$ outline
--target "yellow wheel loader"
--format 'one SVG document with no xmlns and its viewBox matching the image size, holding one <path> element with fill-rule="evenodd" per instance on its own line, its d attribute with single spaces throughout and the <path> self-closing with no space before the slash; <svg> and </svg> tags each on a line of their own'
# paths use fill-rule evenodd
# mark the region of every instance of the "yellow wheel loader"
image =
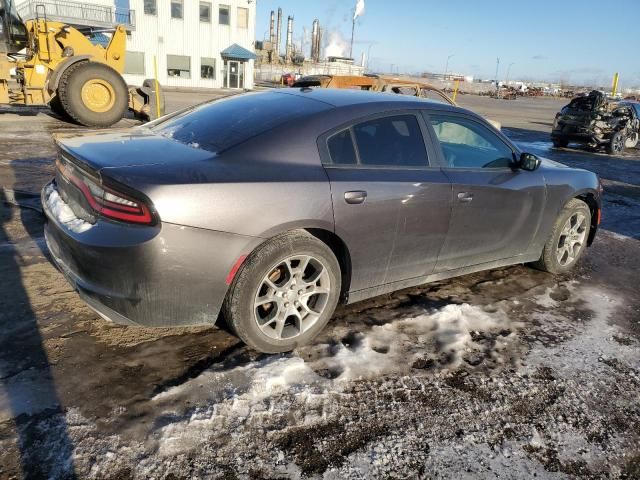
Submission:
<svg viewBox="0 0 640 480">
<path fill-rule="evenodd" d="M 54 112 L 65 119 L 90 127 L 108 127 L 121 120 L 129 108 L 140 118 L 151 120 L 164 113 L 164 104 L 162 94 L 156 82 L 146 80 L 141 88 L 129 88 L 122 76 L 124 65 L 126 45 L 126 30 L 120 25 L 113 30 L 109 44 L 105 47 L 93 44 L 81 31 L 66 24 L 47 20 L 44 6 L 39 5 L 35 19 L 23 22 L 17 13 L 13 0 L 0 0 L 0 104 L 30 106 L 49 105 Z M 11 69 L 15 69 L 16 89 L 11 87 Z"/>
</svg>

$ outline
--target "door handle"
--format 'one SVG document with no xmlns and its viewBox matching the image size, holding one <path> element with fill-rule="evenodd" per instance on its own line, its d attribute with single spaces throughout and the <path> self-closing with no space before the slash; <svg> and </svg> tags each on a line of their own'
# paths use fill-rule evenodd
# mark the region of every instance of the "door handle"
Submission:
<svg viewBox="0 0 640 480">
<path fill-rule="evenodd" d="M 457 194 L 457 196 L 460 202 L 470 203 L 473 199 L 473 194 L 466 192 L 461 192 Z"/>
<path fill-rule="evenodd" d="M 347 204 L 360 204 L 364 202 L 367 196 L 367 191 L 348 191 L 344 193 L 344 198 Z"/>
</svg>

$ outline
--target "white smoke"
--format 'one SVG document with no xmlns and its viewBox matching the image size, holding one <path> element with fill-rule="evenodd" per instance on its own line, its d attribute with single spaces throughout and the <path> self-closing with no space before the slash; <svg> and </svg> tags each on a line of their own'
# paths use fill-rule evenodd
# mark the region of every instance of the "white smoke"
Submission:
<svg viewBox="0 0 640 480">
<path fill-rule="evenodd" d="M 338 30 L 330 30 L 327 35 L 327 39 L 325 49 L 325 57 L 345 57 L 349 49 L 349 43 Z"/>
<path fill-rule="evenodd" d="M 357 0 L 354 12 L 354 15 L 353 20 L 355 21 L 358 17 L 363 15 L 365 11 L 365 5 L 364 0 Z"/>
</svg>

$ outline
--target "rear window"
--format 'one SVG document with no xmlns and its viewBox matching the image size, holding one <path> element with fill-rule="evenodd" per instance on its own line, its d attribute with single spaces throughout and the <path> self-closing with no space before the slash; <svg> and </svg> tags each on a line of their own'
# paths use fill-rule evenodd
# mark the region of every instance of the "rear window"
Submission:
<svg viewBox="0 0 640 480">
<path fill-rule="evenodd" d="M 362 165 L 381 166 L 394 166 L 423 167 L 428 166 L 428 160 L 422 134 L 416 117 L 412 115 L 403 115 L 380 118 L 355 125 L 353 129 Z"/>
<path fill-rule="evenodd" d="M 351 132 L 347 129 L 334 135 L 327 140 L 328 147 L 331 159 L 333 164 L 342 165 L 356 165 L 357 160 L 352 140 Z"/>
<path fill-rule="evenodd" d="M 324 110 L 329 107 L 319 102 L 312 101 L 292 95 L 269 93 L 251 93 L 224 98 L 194 108 L 179 114 L 151 127 L 154 132 L 190 146 L 214 152 L 220 152 L 239 144 L 255 136 L 292 121 L 305 115 Z"/>
</svg>

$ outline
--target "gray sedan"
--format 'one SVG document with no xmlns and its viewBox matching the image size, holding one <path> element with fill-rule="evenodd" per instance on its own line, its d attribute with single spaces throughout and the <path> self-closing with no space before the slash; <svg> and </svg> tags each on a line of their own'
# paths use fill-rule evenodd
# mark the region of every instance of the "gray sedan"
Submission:
<svg viewBox="0 0 640 480">
<path fill-rule="evenodd" d="M 410 286 L 510 264 L 530 263 L 553 274 L 570 270 L 594 238 L 600 218 L 601 186 L 595 174 L 542 159 L 520 150 L 479 116 L 460 108 L 411 97 L 357 91 L 302 88 L 239 95 L 197 106 L 138 128 L 57 136 L 58 153 L 56 178 L 42 190 L 42 201 L 48 220 L 45 231 L 52 258 L 86 302 L 102 316 L 115 322 L 151 326 L 214 324 L 220 315 L 244 342 L 263 352 L 285 352 L 311 340 L 328 323 L 338 302 L 350 303 Z"/>
</svg>

